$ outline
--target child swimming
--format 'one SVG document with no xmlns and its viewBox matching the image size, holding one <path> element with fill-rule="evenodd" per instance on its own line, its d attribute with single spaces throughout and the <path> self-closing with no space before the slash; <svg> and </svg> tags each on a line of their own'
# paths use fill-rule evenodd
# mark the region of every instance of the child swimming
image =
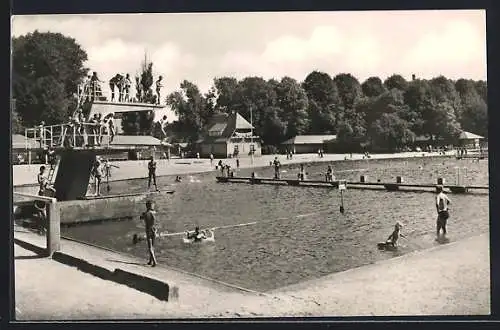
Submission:
<svg viewBox="0 0 500 330">
<path fill-rule="evenodd" d="M 394 230 L 388 238 L 385 243 L 390 246 L 393 247 L 397 247 L 397 242 L 400 236 L 401 237 L 405 237 L 404 235 L 400 233 L 400 228 L 401 230 L 402 224 L 399 222 L 398 221 L 395 225 Z"/>
</svg>

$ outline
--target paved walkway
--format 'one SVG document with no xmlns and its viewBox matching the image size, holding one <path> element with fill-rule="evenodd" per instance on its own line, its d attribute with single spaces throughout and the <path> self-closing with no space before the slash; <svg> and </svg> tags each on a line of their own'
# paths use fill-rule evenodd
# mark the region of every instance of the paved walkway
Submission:
<svg viewBox="0 0 500 330">
<path fill-rule="evenodd" d="M 83 259 L 93 264 L 110 269 L 118 268 L 173 283 L 179 287 L 179 300 L 164 302 L 126 286 L 98 278 L 50 259 L 40 258 L 27 250 L 15 245 L 16 318 L 20 320 L 51 319 L 183 318 L 204 317 L 320 316 L 379 315 L 485 315 L 490 313 L 490 272 L 488 235 L 483 235 L 420 252 L 312 280 L 263 294 L 249 292 L 181 272 L 164 265 L 154 268 L 144 266 L 142 260 L 129 256 L 63 239 L 61 248 L 64 253 Z M 36 234 L 16 231 L 15 238 L 43 247 L 44 239 Z"/>
<path fill-rule="evenodd" d="M 209 159 L 172 159 L 170 160 L 158 160 L 157 172 L 157 176 L 178 175 L 215 171 L 215 167 L 219 160 L 215 159 L 211 165 Z M 317 154 L 298 154 L 293 156 L 293 160 L 287 160 L 285 155 L 264 155 L 260 157 L 254 157 L 253 164 L 248 156 L 240 159 L 240 168 L 262 167 L 269 166 L 269 162 L 277 156 L 283 164 L 295 164 L 309 162 L 328 162 L 345 160 L 346 154 L 325 154 L 323 158 L 319 158 Z M 146 178 L 147 172 L 147 161 L 142 160 L 140 161 L 130 161 L 114 162 L 113 164 L 121 168 L 113 168 L 111 181 L 122 180 L 137 178 Z M 15 165 L 13 168 L 13 186 L 31 184 L 36 184 L 36 177 L 38 173 L 40 165 Z M 421 157 L 439 156 L 439 153 L 404 152 L 395 154 L 375 154 L 371 155 L 371 159 L 380 159 L 403 158 Z M 236 167 L 236 159 L 223 159 L 223 162 L 233 167 Z M 353 154 L 352 160 L 358 160 L 363 159 L 363 154 Z M 449 151 L 446 155 L 451 156 L 455 154 L 454 151 Z"/>
</svg>

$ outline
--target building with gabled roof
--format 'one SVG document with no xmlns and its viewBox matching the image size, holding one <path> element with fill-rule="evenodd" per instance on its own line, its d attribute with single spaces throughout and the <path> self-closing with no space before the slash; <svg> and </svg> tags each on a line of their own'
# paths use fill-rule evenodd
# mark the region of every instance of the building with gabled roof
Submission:
<svg viewBox="0 0 500 330">
<path fill-rule="evenodd" d="M 255 156 L 261 156 L 261 144 L 259 136 L 252 136 L 253 128 L 251 124 L 237 112 L 232 112 L 231 114 L 219 113 L 215 114 L 207 127 L 206 134 L 203 138 L 198 141 L 201 156 L 205 157 L 211 154 L 217 157 L 250 156 L 252 151 Z"/>
</svg>

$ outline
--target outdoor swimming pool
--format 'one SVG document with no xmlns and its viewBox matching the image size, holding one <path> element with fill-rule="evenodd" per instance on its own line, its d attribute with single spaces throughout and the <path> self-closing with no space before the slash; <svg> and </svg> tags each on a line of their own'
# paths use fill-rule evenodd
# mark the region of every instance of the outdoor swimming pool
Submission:
<svg viewBox="0 0 500 330">
<path fill-rule="evenodd" d="M 439 243 L 435 241 L 435 217 L 434 194 L 426 192 L 416 193 L 348 189 L 344 194 L 345 215 L 339 212 L 340 195 L 337 189 L 237 184 L 220 184 L 215 182 L 216 172 L 183 176 L 183 182 L 173 186 L 175 195 L 156 200 L 160 231 L 176 232 L 193 229 L 196 224 L 202 228 L 245 223 L 256 221 L 255 225 L 217 230 L 215 243 L 183 244 L 180 236 L 158 239 L 156 249 L 159 262 L 205 276 L 258 291 L 266 291 L 406 253 L 431 247 Z M 402 176 L 407 183 L 435 183 L 438 177 L 444 177 L 446 182 L 455 183 L 456 167 L 467 167 L 467 184 L 488 185 L 488 161 L 476 163 L 448 158 L 415 158 L 397 160 L 348 161 L 331 163 L 337 179 L 358 180 L 361 174 L 368 176 L 370 181 L 395 182 L 396 176 Z M 138 219 L 127 221 L 111 222 L 62 228 L 63 235 L 139 256 L 147 260 L 146 242 L 132 245 L 132 234 L 143 232 L 143 223 Z M 452 203 L 448 228 L 450 241 L 454 241 L 489 231 L 489 195 L 450 195 Z M 409 238 L 400 240 L 401 247 L 398 252 L 382 252 L 377 250 L 376 243 L 385 240 L 391 232 L 396 221 L 404 223 L 403 233 Z M 142 191 L 148 185 L 143 179 L 111 183 L 112 193 Z M 327 163 L 306 166 L 310 179 L 323 179 Z M 296 178 L 299 165 L 283 166 L 283 177 Z M 273 168 L 256 169 L 260 177 L 272 177 Z M 159 186 L 174 183 L 174 177 L 159 177 Z M 252 170 L 244 169 L 237 174 L 248 176 Z M 145 205 L 137 205 L 142 210 Z"/>
</svg>

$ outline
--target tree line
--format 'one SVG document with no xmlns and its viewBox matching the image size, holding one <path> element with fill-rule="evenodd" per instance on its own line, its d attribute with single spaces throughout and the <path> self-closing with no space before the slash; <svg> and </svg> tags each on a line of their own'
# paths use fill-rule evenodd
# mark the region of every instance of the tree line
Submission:
<svg viewBox="0 0 500 330">
<path fill-rule="evenodd" d="M 464 79 L 452 80 L 440 75 L 432 79 L 412 79 L 408 81 L 396 73 L 384 80 L 377 77 L 371 77 L 362 82 L 349 73 L 342 73 L 332 76 L 325 72 L 313 71 L 301 82 L 289 77 L 279 79 L 216 77 L 208 92 L 204 93 L 192 82 L 185 80 L 181 82 L 178 90 L 168 95 L 165 101 L 179 117 L 168 129 L 170 137 L 175 142 L 185 141 L 193 143 L 204 136 L 214 113 L 237 111 L 249 121 L 252 114 L 256 135 L 260 136 L 264 145 L 276 146 L 287 139 L 302 134 L 336 134 L 339 145 L 348 150 L 364 148 L 387 150 L 396 150 L 412 143 L 417 136 L 424 136 L 431 140 L 455 143 L 462 129 L 487 137 L 488 132 L 487 107 L 487 82 Z M 88 71 L 83 65 L 87 58 L 86 52 L 72 39 L 56 33 L 41 33 L 36 32 L 13 39 L 13 95 L 16 100 L 16 111 L 12 114 L 13 126 L 18 129 L 38 124 L 40 120 L 50 123 L 65 122 L 69 112 L 74 110 L 76 103 L 73 93 Z M 129 113 L 123 116 L 122 125 L 125 134 L 150 134 L 155 136 L 159 134 L 158 124 L 153 123 L 153 113 Z M 138 93 L 153 99 L 153 63 L 144 60 L 136 79 Z"/>
</svg>

